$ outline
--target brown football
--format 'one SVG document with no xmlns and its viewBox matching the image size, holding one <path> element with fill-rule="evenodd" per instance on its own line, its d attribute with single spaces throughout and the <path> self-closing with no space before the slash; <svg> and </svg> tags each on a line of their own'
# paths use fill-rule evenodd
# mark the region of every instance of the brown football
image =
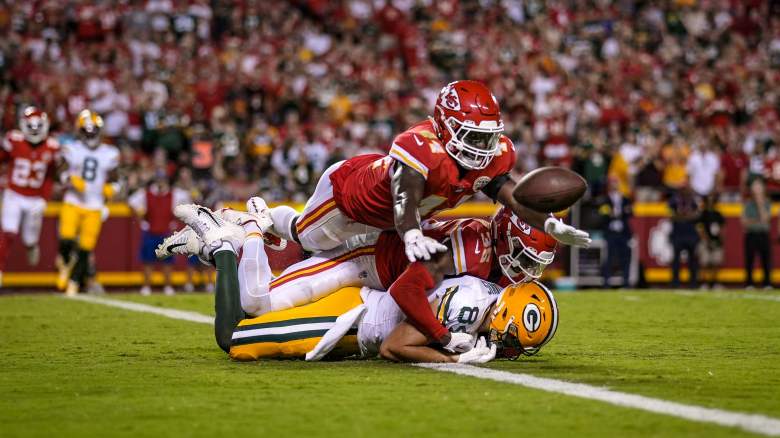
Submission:
<svg viewBox="0 0 780 438">
<path fill-rule="evenodd" d="M 550 213 L 562 211 L 568 208 L 581 198 L 587 188 L 587 183 L 581 176 L 570 170 L 559 167 L 542 167 L 526 174 L 518 183 L 513 192 L 514 198 L 523 205 L 538 211 Z"/>
</svg>

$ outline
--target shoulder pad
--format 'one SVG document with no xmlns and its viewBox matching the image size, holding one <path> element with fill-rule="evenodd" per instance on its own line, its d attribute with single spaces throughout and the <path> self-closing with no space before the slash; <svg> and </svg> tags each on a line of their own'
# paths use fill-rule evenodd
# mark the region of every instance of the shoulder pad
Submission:
<svg viewBox="0 0 780 438">
<path fill-rule="evenodd" d="M 7 137 L 12 141 L 24 141 L 25 139 L 24 135 L 21 131 L 17 130 L 12 130 L 7 133 Z"/>
</svg>

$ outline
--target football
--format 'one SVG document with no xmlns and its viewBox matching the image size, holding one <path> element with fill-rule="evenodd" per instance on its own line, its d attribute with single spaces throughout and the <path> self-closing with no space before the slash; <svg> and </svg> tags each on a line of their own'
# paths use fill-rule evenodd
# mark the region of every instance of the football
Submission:
<svg viewBox="0 0 780 438">
<path fill-rule="evenodd" d="M 570 170 L 559 167 L 542 167 L 526 174 L 518 183 L 513 192 L 514 198 L 523 205 L 538 211 L 549 213 L 558 212 L 568 208 L 581 198 L 587 188 L 587 183 L 581 176 Z"/>
</svg>

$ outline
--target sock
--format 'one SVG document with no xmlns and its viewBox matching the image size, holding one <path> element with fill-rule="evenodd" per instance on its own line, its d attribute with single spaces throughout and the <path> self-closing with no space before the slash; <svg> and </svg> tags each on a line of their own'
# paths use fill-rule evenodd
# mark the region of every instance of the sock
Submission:
<svg viewBox="0 0 780 438">
<path fill-rule="evenodd" d="M 293 230 L 298 214 L 295 210 L 288 206 L 283 205 L 276 207 L 270 209 L 270 215 L 274 225 L 272 229 L 272 232 L 287 240 L 298 242 L 297 235 Z"/>
<path fill-rule="evenodd" d="M 59 247 L 58 251 L 63 261 L 67 265 L 70 261 L 71 256 L 75 245 L 75 241 L 71 239 L 61 239 L 59 242 Z"/>
<path fill-rule="evenodd" d="M 86 280 L 89 268 L 89 257 L 90 251 L 79 248 L 77 252 L 77 260 L 70 277 L 73 281 L 79 284 L 80 288 L 83 288 L 86 284 Z"/>
<path fill-rule="evenodd" d="M 426 291 L 435 285 L 432 276 L 421 262 L 417 261 L 409 265 L 390 287 L 388 291 L 405 314 L 409 322 L 431 339 L 438 341 L 448 333 L 448 329 L 438 321 L 432 311 L 428 301 Z"/>
<path fill-rule="evenodd" d="M 245 316 L 241 306 L 239 291 L 236 256 L 228 244 L 228 249 L 221 248 L 214 253 L 214 257 L 217 273 L 215 297 L 215 336 L 217 343 L 225 352 L 229 352 L 232 341 L 232 335 L 236 326 Z"/>
<path fill-rule="evenodd" d="M 253 235 L 245 241 L 240 262 L 238 266 L 238 276 L 242 309 L 248 314 L 256 316 L 269 312 L 271 308 L 269 284 L 273 277 L 262 238 Z"/>
<path fill-rule="evenodd" d="M 0 235 L 0 271 L 5 270 L 5 267 L 11 246 L 12 246 L 16 238 L 16 234 L 11 233 L 7 232 L 2 232 Z"/>
</svg>

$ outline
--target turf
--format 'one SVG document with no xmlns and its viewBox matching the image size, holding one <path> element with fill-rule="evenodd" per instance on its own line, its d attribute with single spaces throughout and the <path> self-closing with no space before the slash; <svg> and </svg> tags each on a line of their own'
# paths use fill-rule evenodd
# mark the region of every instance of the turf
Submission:
<svg viewBox="0 0 780 438">
<path fill-rule="evenodd" d="M 249 364 L 231 363 L 214 344 L 211 326 L 66 300 L 56 296 L 18 296 L 0 297 L 0 436 L 202 436 L 246 434 L 276 436 L 432 436 L 473 435 L 510 436 L 520 434 L 599 436 L 739 436 L 742 432 L 540 391 L 376 361 L 351 361 L 313 364 L 296 361 L 273 361 Z M 492 367 L 603 385 L 619 390 L 721 408 L 779 416 L 780 302 L 738 298 L 730 294 L 683 296 L 667 293 L 562 293 L 557 296 L 563 316 L 557 337 L 540 355 L 515 362 L 495 362 Z M 211 313 L 213 296 L 196 294 L 173 297 L 122 295 L 117 298 Z"/>
</svg>

